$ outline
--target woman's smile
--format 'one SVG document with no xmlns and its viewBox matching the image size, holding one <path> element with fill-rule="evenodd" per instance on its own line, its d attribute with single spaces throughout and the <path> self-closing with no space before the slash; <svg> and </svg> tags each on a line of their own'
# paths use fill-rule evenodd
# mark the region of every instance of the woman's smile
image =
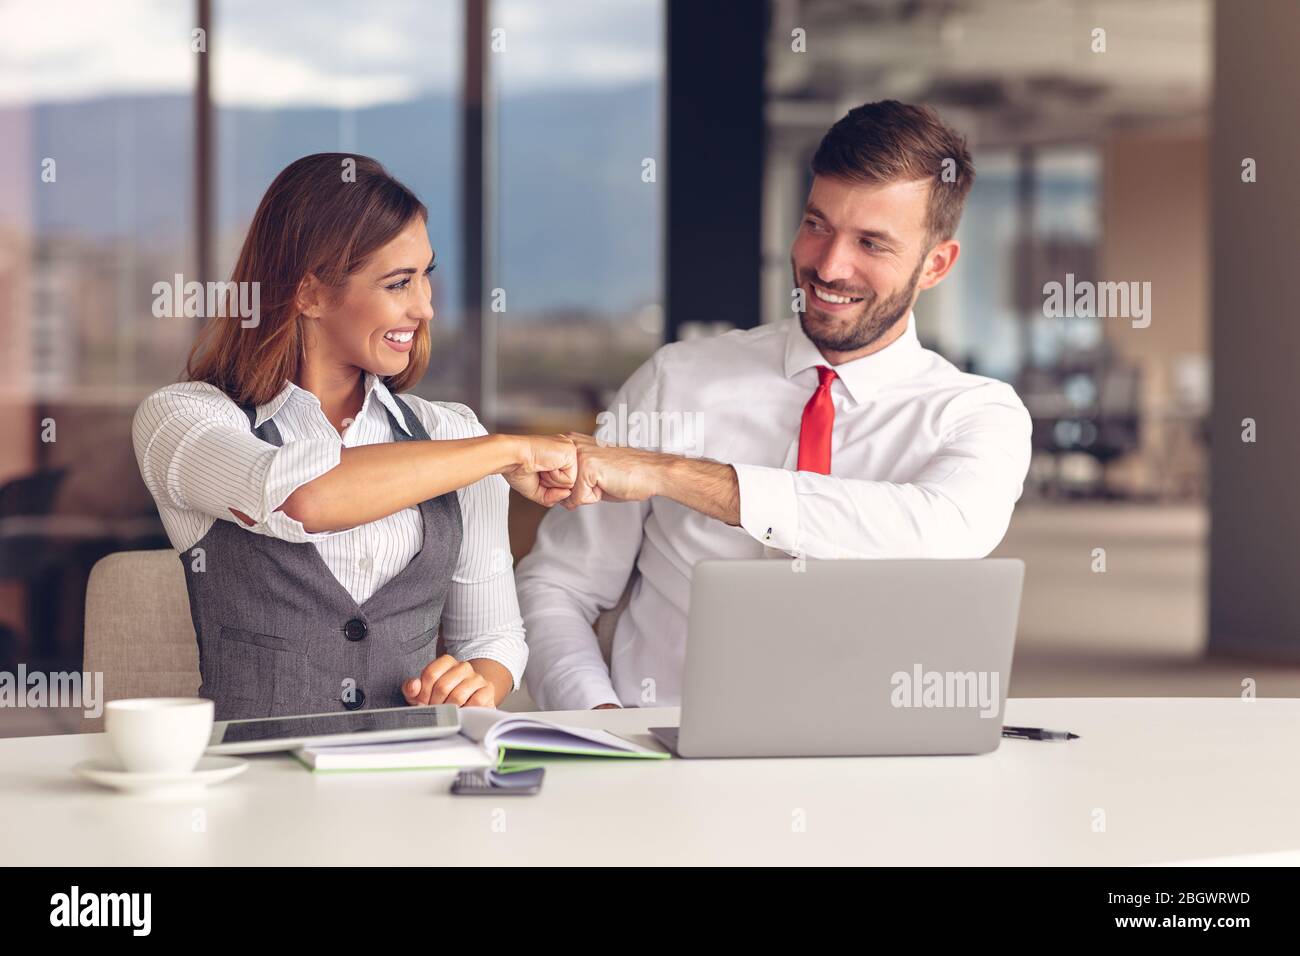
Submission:
<svg viewBox="0 0 1300 956">
<path fill-rule="evenodd" d="M 413 345 L 417 326 L 406 326 L 390 330 L 383 335 L 383 342 L 395 351 L 403 353 L 409 352 Z"/>
</svg>

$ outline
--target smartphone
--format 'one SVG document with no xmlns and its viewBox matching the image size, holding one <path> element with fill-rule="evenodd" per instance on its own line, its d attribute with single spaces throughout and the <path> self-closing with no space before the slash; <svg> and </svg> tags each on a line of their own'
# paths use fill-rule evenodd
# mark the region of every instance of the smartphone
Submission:
<svg viewBox="0 0 1300 956">
<path fill-rule="evenodd" d="M 458 795 L 534 795 L 540 791 L 545 769 L 544 767 L 531 767 L 507 771 L 484 768 L 461 770 L 455 779 L 451 788 L 451 794 Z"/>
</svg>

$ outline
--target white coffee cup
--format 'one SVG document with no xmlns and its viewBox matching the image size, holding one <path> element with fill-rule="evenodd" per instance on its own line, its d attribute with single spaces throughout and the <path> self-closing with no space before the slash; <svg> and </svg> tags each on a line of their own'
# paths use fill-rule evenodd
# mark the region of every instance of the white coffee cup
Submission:
<svg viewBox="0 0 1300 956">
<path fill-rule="evenodd" d="M 105 728 L 112 748 L 124 769 L 133 772 L 164 772 L 187 773 L 193 770 L 208 745 L 214 718 L 214 702 L 199 698 L 135 698 L 110 701 L 105 704 Z"/>
</svg>

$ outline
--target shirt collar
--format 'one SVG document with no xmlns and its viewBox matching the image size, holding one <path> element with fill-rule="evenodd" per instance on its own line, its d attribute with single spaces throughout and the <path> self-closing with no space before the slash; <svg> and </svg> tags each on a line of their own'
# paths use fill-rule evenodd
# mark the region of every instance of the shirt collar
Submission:
<svg viewBox="0 0 1300 956">
<path fill-rule="evenodd" d="M 283 388 L 269 402 L 256 406 L 256 415 L 254 423 L 254 428 L 260 427 L 265 421 L 273 417 L 293 396 L 296 391 L 303 391 L 291 382 L 286 382 Z"/>
<path fill-rule="evenodd" d="M 401 429 L 408 435 L 412 434 L 407 424 L 401 408 L 396 399 L 380 378 L 372 373 L 367 373 L 365 386 L 366 390 L 366 398 L 361 409 L 365 410 L 365 403 L 372 393 L 388 410 Z"/>
<path fill-rule="evenodd" d="M 917 336 L 914 316 L 910 311 L 905 319 L 906 327 L 898 338 L 879 351 L 834 367 L 836 374 L 855 403 L 863 401 L 883 384 L 903 378 L 915 371 L 919 359 L 924 351 Z M 790 323 L 785 352 L 784 369 L 787 379 L 815 366 L 830 364 L 804 332 L 798 319 L 792 319 Z"/>
<path fill-rule="evenodd" d="M 363 403 L 357 417 L 365 413 L 372 395 L 376 397 L 383 406 L 389 410 L 399 426 L 410 436 L 411 432 L 397 401 L 378 376 L 372 373 L 366 373 L 363 385 L 364 390 Z M 279 393 L 266 403 L 258 406 L 254 427 L 259 427 L 267 420 L 274 417 L 289 400 L 304 401 L 320 406 L 318 398 L 313 394 L 288 381 Z"/>
</svg>

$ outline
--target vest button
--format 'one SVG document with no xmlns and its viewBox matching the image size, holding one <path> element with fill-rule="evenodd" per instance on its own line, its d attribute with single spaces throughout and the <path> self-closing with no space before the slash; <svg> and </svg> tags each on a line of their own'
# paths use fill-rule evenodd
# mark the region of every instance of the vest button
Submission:
<svg viewBox="0 0 1300 956">
<path fill-rule="evenodd" d="M 343 706 L 350 711 L 354 711 L 363 707 L 365 703 L 365 693 L 359 686 L 354 691 L 351 699 L 345 698 L 342 699 Z"/>
<path fill-rule="evenodd" d="M 343 632 L 346 638 L 350 641 L 356 642 L 365 638 L 368 633 L 368 626 L 365 621 L 358 619 L 351 619 L 343 626 Z"/>
</svg>

